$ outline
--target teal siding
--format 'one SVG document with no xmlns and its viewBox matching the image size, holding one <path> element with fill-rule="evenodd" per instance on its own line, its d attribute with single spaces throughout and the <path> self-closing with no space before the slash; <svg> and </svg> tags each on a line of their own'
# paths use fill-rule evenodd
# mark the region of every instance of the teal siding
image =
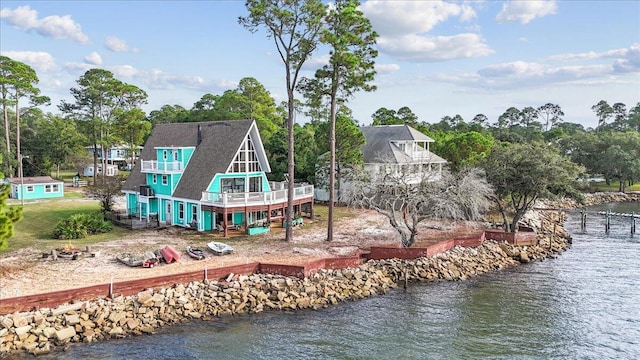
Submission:
<svg viewBox="0 0 640 360">
<path fill-rule="evenodd" d="M 60 183 L 50 184 L 23 184 L 25 185 L 17 184 L 12 184 L 12 197 L 17 199 L 32 200 L 36 199 L 59 198 L 64 196 L 64 185 L 61 181 Z M 22 197 L 24 193 L 24 198 Z"/>
<path fill-rule="evenodd" d="M 137 214 L 138 208 L 137 195 L 135 194 L 128 194 L 127 199 L 127 214 Z"/>
</svg>

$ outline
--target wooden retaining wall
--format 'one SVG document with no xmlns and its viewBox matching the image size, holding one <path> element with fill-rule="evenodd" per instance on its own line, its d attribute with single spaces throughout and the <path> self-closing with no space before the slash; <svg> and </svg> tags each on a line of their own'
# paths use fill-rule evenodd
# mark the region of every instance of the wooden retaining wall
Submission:
<svg viewBox="0 0 640 360">
<path fill-rule="evenodd" d="M 328 258 L 315 260 L 304 265 L 293 265 L 258 263 L 252 263 L 215 268 L 141 279 L 125 281 L 46 293 L 0 299 L 0 315 L 17 312 L 30 311 L 42 308 L 51 308 L 66 303 L 75 303 L 100 298 L 112 298 L 116 296 L 127 296 L 136 294 L 146 289 L 172 286 L 176 284 L 205 280 L 219 280 L 227 278 L 229 274 L 240 275 L 249 275 L 258 273 L 272 274 L 302 278 L 311 276 L 321 269 L 341 269 L 358 266 L 367 259 L 379 260 L 395 258 L 411 260 L 421 257 L 426 257 L 445 252 L 456 246 L 474 247 L 479 246 L 487 239 L 501 241 L 513 234 L 488 230 L 478 235 L 450 239 L 422 248 L 371 247 L 371 254 L 359 254 L 349 257 Z M 522 241 L 530 241 L 531 234 L 535 240 L 535 232 L 526 234 Z"/>
<path fill-rule="evenodd" d="M 501 230 L 486 230 L 485 235 L 486 239 L 495 241 L 500 242 L 506 242 L 510 244 L 519 246 L 532 245 L 537 245 L 537 236 L 535 232 L 531 231 L 520 231 L 516 233 L 511 233 L 505 232 Z"/>
<path fill-rule="evenodd" d="M 416 258 L 433 256 L 433 255 L 445 252 L 456 246 L 471 247 L 481 246 L 485 239 L 485 233 L 483 232 L 479 234 L 472 236 L 455 238 L 441 241 L 435 244 L 430 245 L 425 248 L 413 248 L 385 247 L 371 247 L 371 251 L 368 258 L 374 260 L 379 260 L 393 258 L 408 260 L 416 259 Z"/>
</svg>

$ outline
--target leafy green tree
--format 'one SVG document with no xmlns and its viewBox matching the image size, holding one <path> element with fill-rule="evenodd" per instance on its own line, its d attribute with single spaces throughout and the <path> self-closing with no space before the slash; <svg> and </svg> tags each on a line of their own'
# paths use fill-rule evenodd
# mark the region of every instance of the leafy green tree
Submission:
<svg viewBox="0 0 640 360">
<path fill-rule="evenodd" d="M 520 122 L 523 126 L 528 128 L 530 127 L 539 128 L 541 127 L 539 122 L 537 122 L 539 115 L 538 111 L 532 107 L 529 106 L 522 109 L 520 116 Z"/>
<path fill-rule="evenodd" d="M 8 206 L 7 203 L 11 189 L 9 183 L 0 183 L 0 250 L 5 249 L 8 245 L 8 239 L 14 235 L 14 223 L 22 219 L 23 207 L 21 206 Z M 4 174 L 0 173 L 0 178 L 4 178 Z M 0 153 L 0 160 L 2 160 L 2 153 Z"/>
<path fill-rule="evenodd" d="M 608 183 L 612 180 L 619 180 L 619 191 L 624 192 L 626 188 L 626 184 L 632 184 L 640 178 L 640 134 L 633 131 L 626 131 L 624 132 L 613 132 L 605 133 L 600 136 L 601 140 L 598 147 L 599 149 L 595 162 L 597 172 L 603 174 Z"/>
<path fill-rule="evenodd" d="M 397 116 L 397 112 L 395 110 L 384 108 L 386 107 L 382 107 L 377 110 L 371 115 L 372 119 L 372 126 L 403 124 L 403 120 Z"/>
<path fill-rule="evenodd" d="M 449 165 L 453 171 L 458 171 L 467 166 L 474 166 L 486 157 L 489 153 L 494 144 L 494 139 L 488 134 L 484 135 L 474 131 L 469 132 L 453 134 L 445 139 L 437 150 L 437 154 L 446 159 Z"/>
<path fill-rule="evenodd" d="M 316 71 L 314 79 L 309 81 L 305 90 L 308 97 L 328 98 L 330 112 L 328 141 L 329 145 L 329 203 L 327 227 L 327 241 L 333 241 L 333 217 L 335 197 L 336 167 L 336 121 L 339 105 L 346 103 L 358 90 L 373 91 L 377 88 L 371 84 L 375 75 L 374 60 L 378 53 L 374 48 L 378 34 L 373 29 L 370 22 L 357 7 L 361 4 L 358 0 L 336 0 L 324 19 L 326 23 L 319 41 L 329 46 L 330 52 L 329 64 Z"/>
<path fill-rule="evenodd" d="M 554 127 L 557 123 L 561 122 L 564 115 L 564 113 L 559 105 L 550 103 L 541 106 L 537 108 L 538 117 L 542 119 L 544 124 L 544 131 L 548 131 L 549 129 Z"/>
<path fill-rule="evenodd" d="M 294 92 L 298 84 L 299 75 L 305 62 L 310 58 L 318 44 L 322 27 L 322 20 L 326 12 L 326 6 L 319 0 L 246 0 L 245 5 L 250 14 L 239 18 L 239 23 L 253 33 L 262 28 L 266 30 L 268 38 L 273 39 L 280 57 L 285 67 L 285 77 L 288 101 L 287 105 L 288 113 L 287 119 L 288 141 L 287 157 L 289 182 L 287 211 L 286 218 L 287 223 L 291 223 L 293 216 L 294 179 L 295 175 L 294 138 L 295 111 Z M 292 232 L 291 227 L 286 227 L 286 241 L 292 240 Z"/>
<path fill-rule="evenodd" d="M 418 124 L 418 118 L 412 110 L 407 106 L 402 106 L 404 107 L 399 108 L 397 112 L 397 117 L 405 124 L 411 126 L 415 128 Z"/>
<path fill-rule="evenodd" d="M 363 164 L 363 155 L 361 149 L 366 140 L 362 132 L 353 119 L 343 112 L 340 112 L 337 117 L 335 133 L 336 138 L 335 147 L 336 152 L 335 161 L 336 193 L 340 194 L 340 186 L 341 180 L 353 173 L 354 168 Z M 318 146 L 318 170 L 324 174 L 320 178 L 316 178 L 316 184 L 328 187 L 330 161 L 326 156 L 329 152 L 330 123 L 324 122 L 319 125 L 315 136 Z"/>
<path fill-rule="evenodd" d="M 502 215 L 505 228 L 513 232 L 518 232 L 518 223 L 527 211 L 531 210 L 538 199 L 564 195 L 579 198 L 579 194 L 575 187 L 576 178 L 582 171 L 581 167 L 562 156 L 550 147 L 540 143 L 528 143 L 524 144 L 512 144 L 496 145 L 483 163 L 488 182 L 493 186 L 496 195 L 494 201 Z M 512 213 L 511 222 L 507 219 L 507 206 Z M 505 200 L 507 205 L 503 205 Z"/>
<path fill-rule="evenodd" d="M 488 124 L 488 117 L 485 115 L 480 113 L 476 115 L 475 115 L 472 121 L 472 124 L 477 124 L 483 127 L 487 125 L 485 124 Z"/>
<path fill-rule="evenodd" d="M 38 122 L 36 129 L 38 143 L 34 144 L 36 148 L 41 150 L 40 157 L 47 158 L 56 168 L 56 177 L 60 178 L 60 167 L 68 162 L 73 155 L 86 151 L 83 146 L 86 142 L 86 138 L 77 129 L 76 124 L 72 121 L 66 120 L 59 116 L 48 114 L 44 119 Z"/>
<path fill-rule="evenodd" d="M 8 113 L 9 106 L 13 105 L 15 110 L 15 158 L 18 164 L 22 164 L 21 157 L 22 159 L 20 139 L 20 100 L 25 97 L 29 98 L 30 102 L 37 105 L 48 102 L 48 98 L 39 96 L 40 90 L 36 86 L 39 81 L 35 70 L 28 65 L 5 56 L 0 56 L 0 92 L 3 109 L 4 121 L 5 144 L 7 151 L 7 162 L 13 156 L 11 151 L 10 132 Z M 22 165 L 19 166 L 18 176 L 22 176 Z M 9 167 L 10 172 L 12 172 L 10 165 Z"/>
<path fill-rule="evenodd" d="M 147 120 L 146 114 L 140 108 L 135 108 L 118 112 L 116 116 L 116 121 L 115 134 L 121 139 L 122 139 L 129 149 L 130 162 L 132 168 L 135 160 L 135 154 L 139 146 L 143 144 L 145 140 L 151 132 L 152 126 L 151 122 Z"/>
<path fill-rule="evenodd" d="M 189 117 L 189 112 L 190 111 L 179 105 L 163 105 L 160 110 L 154 110 L 149 113 L 148 120 L 154 125 L 160 123 L 172 123 L 187 122 Z"/>
<path fill-rule="evenodd" d="M 511 127 L 517 125 L 521 123 L 521 116 L 522 112 L 518 109 L 514 107 L 510 107 L 499 117 L 498 122 L 498 127 L 501 127 L 500 124 L 504 124 L 504 127 Z"/>
<path fill-rule="evenodd" d="M 595 105 L 590 108 L 597 114 L 598 120 L 597 131 L 602 127 L 606 126 L 606 122 L 613 114 L 613 110 L 609 104 L 605 100 L 601 100 Z"/>
<path fill-rule="evenodd" d="M 637 132 L 640 132 L 640 102 L 638 102 L 633 108 L 629 110 L 629 128 Z"/>
<path fill-rule="evenodd" d="M 612 125 L 613 129 L 617 131 L 621 131 L 625 130 L 629 128 L 628 118 L 628 114 L 626 109 L 626 105 L 623 103 L 615 103 L 612 107 L 613 114 L 614 118 Z"/>
<path fill-rule="evenodd" d="M 113 127 L 119 115 L 126 111 L 134 109 L 146 102 L 147 94 L 136 86 L 124 83 L 114 77 L 110 71 L 99 69 L 90 69 L 77 80 L 78 87 L 69 89 L 75 100 L 74 104 L 62 101 L 59 107 L 61 111 L 79 122 L 88 140 L 93 147 L 94 169 L 98 169 L 97 153 L 106 154 L 105 149 L 120 140 L 115 136 Z M 106 170 L 106 157 L 102 156 L 102 168 Z M 103 171 L 102 182 L 106 181 L 106 171 Z M 94 174 L 94 185 L 96 182 L 97 170 Z"/>
</svg>

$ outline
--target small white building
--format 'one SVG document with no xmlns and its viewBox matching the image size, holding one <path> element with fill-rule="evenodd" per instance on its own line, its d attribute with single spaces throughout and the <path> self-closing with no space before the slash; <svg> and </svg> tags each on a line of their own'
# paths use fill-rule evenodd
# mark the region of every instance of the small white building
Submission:
<svg viewBox="0 0 640 360">
<path fill-rule="evenodd" d="M 107 164 L 106 167 L 106 176 L 116 176 L 119 174 L 119 170 L 118 165 L 112 164 Z M 91 163 L 86 165 L 83 170 L 83 176 L 88 177 L 93 177 L 94 175 L 94 164 Z M 97 171 L 96 176 L 102 175 L 102 164 L 98 163 L 97 166 Z"/>
</svg>

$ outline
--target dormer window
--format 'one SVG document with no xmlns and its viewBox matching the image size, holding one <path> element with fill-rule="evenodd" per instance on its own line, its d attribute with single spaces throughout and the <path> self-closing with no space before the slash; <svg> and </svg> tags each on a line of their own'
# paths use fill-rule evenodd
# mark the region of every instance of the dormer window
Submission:
<svg viewBox="0 0 640 360">
<path fill-rule="evenodd" d="M 167 150 L 163 150 L 162 154 L 164 162 L 165 161 L 166 161 L 168 157 Z"/>
<path fill-rule="evenodd" d="M 179 157 L 179 155 L 178 150 L 173 150 L 173 159 L 174 161 L 178 161 Z"/>
</svg>

